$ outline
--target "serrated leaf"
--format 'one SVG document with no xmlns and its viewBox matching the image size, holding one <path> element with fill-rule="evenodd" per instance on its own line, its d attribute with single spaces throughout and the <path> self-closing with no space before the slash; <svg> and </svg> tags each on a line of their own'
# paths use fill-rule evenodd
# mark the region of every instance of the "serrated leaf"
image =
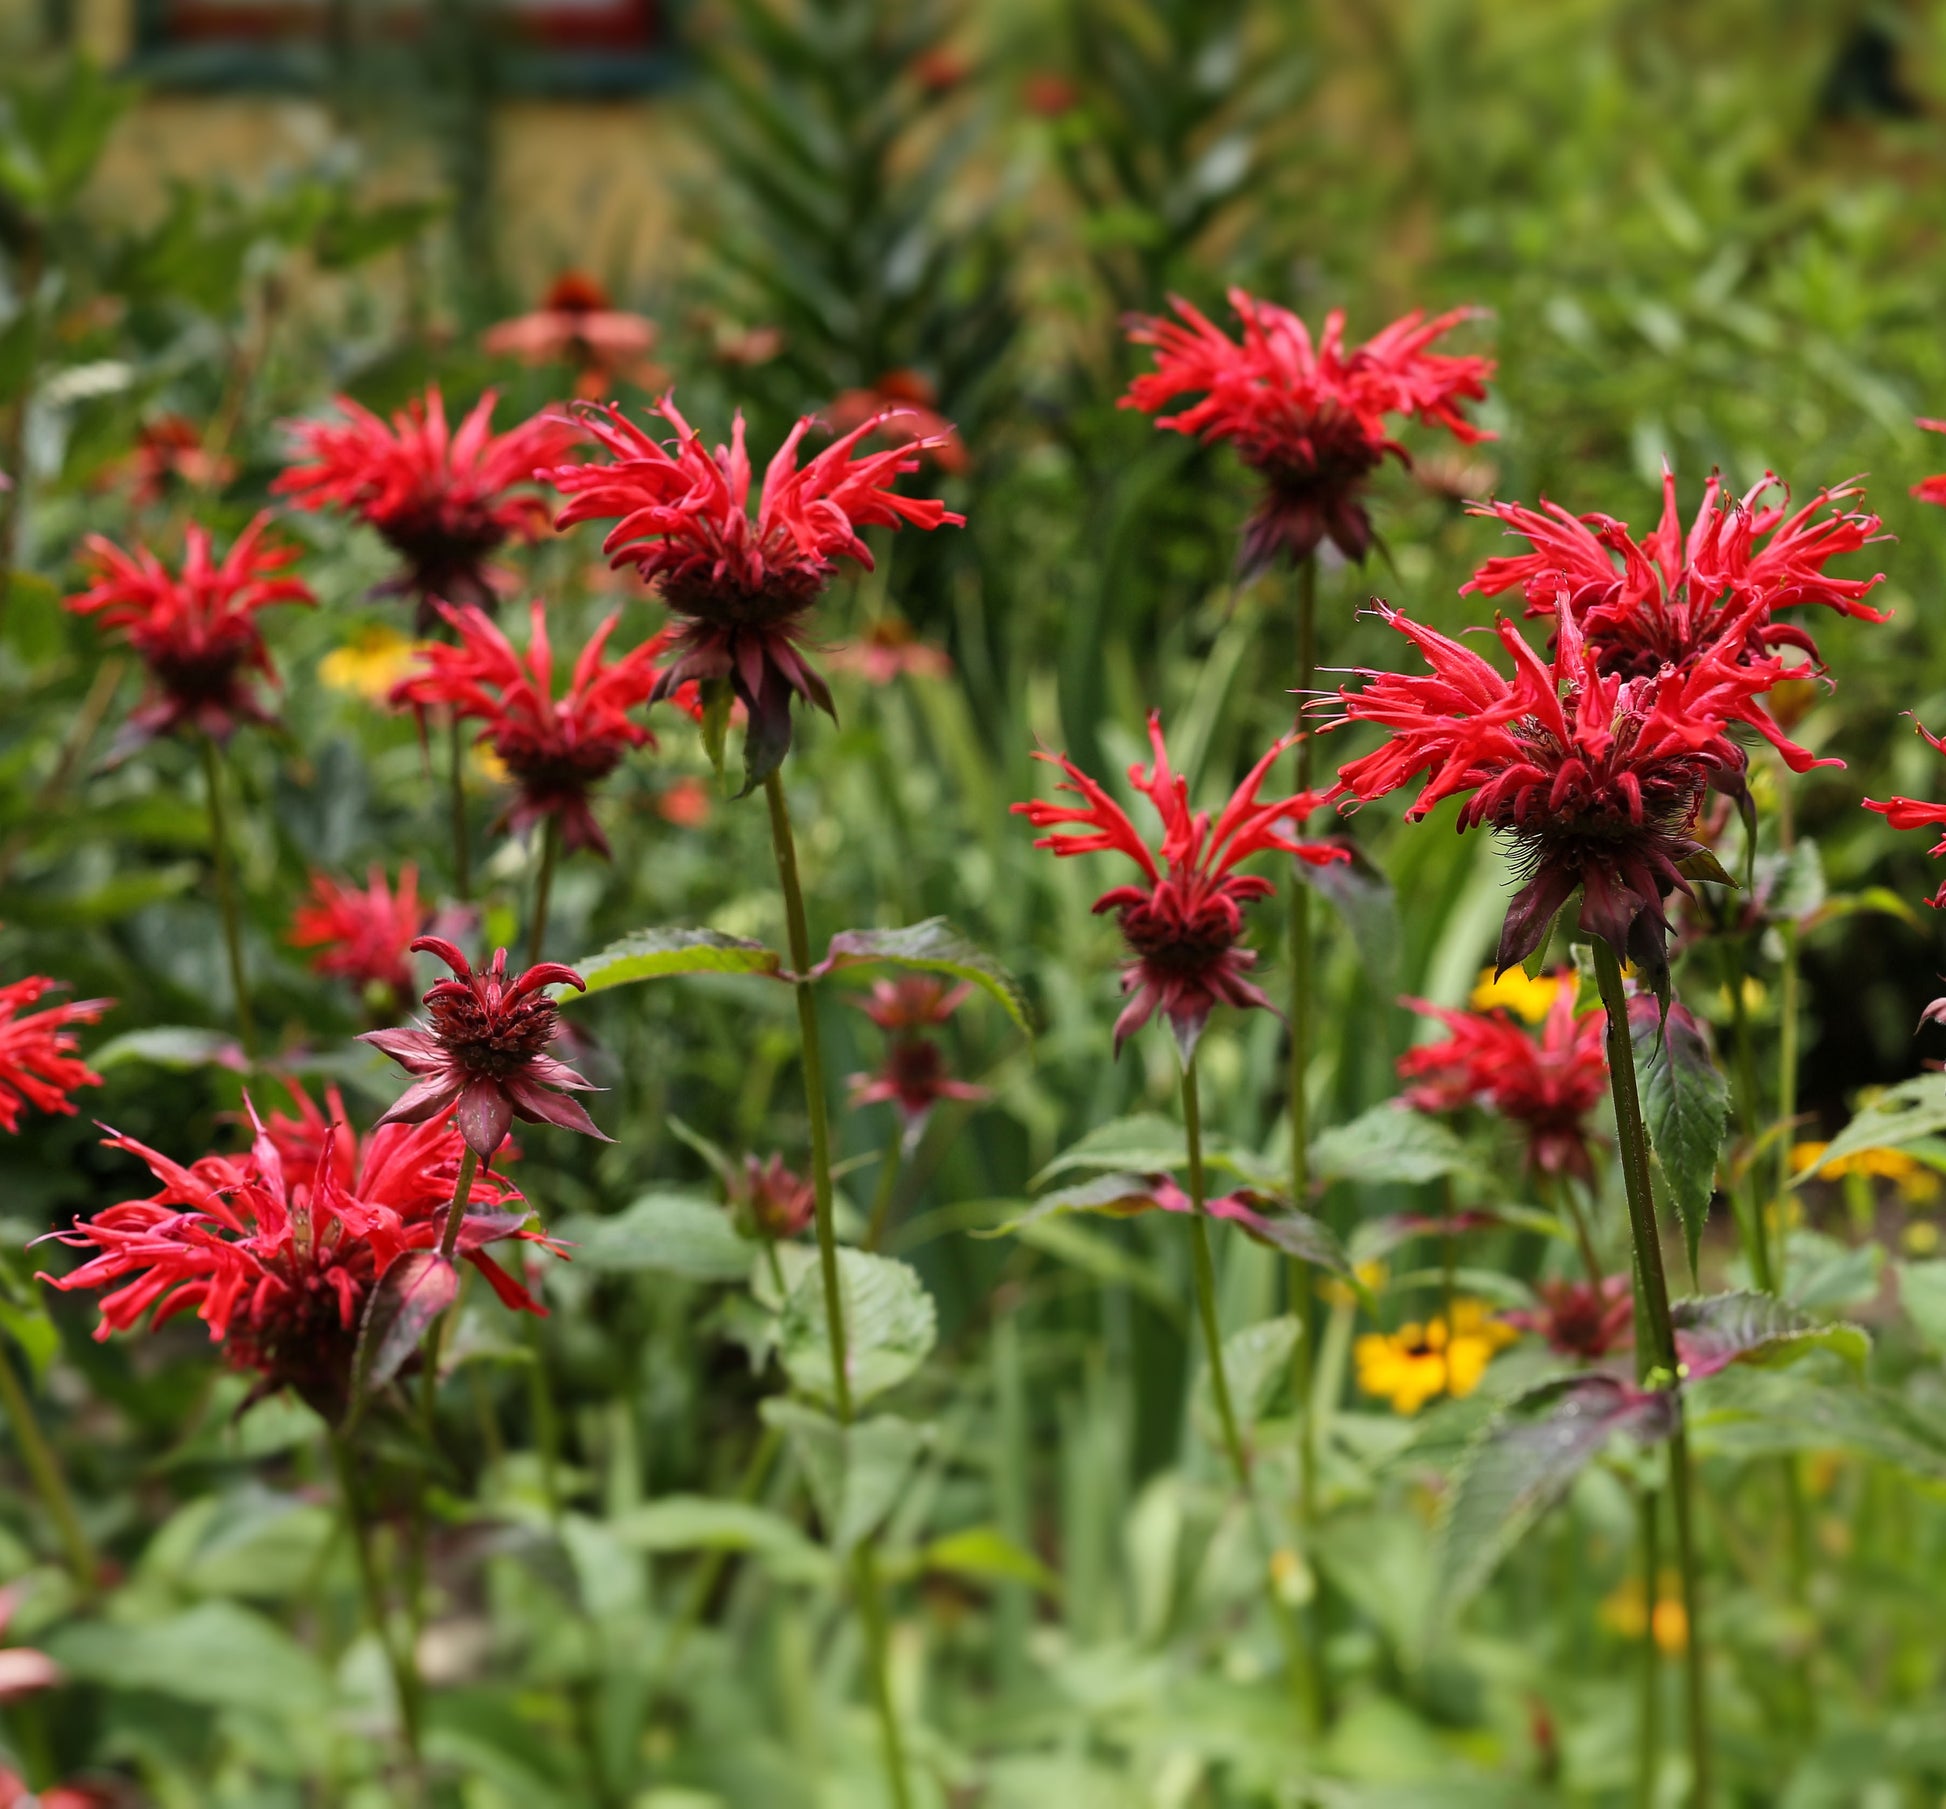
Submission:
<svg viewBox="0 0 1946 1809">
<path fill-rule="evenodd" d="M 978 986 L 997 1001 L 1023 1033 L 1031 1033 L 1027 1002 L 1020 985 L 1006 969 L 958 931 L 942 916 L 900 929 L 842 931 L 832 938 L 825 957 L 812 971 L 816 978 L 848 966 L 886 964 L 939 974 Z"/>
<path fill-rule="evenodd" d="M 1677 1301 L 1671 1307 L 1679 1358 L 1687 1380 L 1703 1380 L 1737 1363 L 1766 1367 L 1779 1367 L 1819 1349 L 1834 1351 L 1862 1373 L 1870 1352 L 1870 1338 L 1862 1328 L 1844 1322 L 1823 1322 L 1774 1296 L 1749 1290 Z"/>
<path fill-rule="evenodd" d="M 928 1571 L 942 1571 L 976 1580 L 1025 1583 L 1049 1597 L 1057 1600 L 1061 1593 L 1060 1580 L 1045 1564 L 994 1527 L 973 1527 L 933 1540 L 917 1557 L 918 1568 Z"/>
<path fill-rule="evenodd" d="M 1674 1423 L 1672 1401 L 1663 1393 L 1639 1391 L 1609 1376 L 1587 1375 L 1550 1381 L 1513 1401 L 1489 1423 L 1468 1453 L 1444 1506 L 1438 1540 L 1438 1599 L 1441 1615 L 1451 1616 L 1487 1582 L 1500 1562 L 1565 1494 L 1579 1473 L 1620 1434 L 1646 1445 L 1667 1436 Z"/>
<path fill-rule="evenodd" d="M 1347 1124 L 1324 1131 L 1311 1145 L 1310 1167 L 1315 1184 L 1338 1179 L 1366 1184 L 1420 1184 L 1446 1176 L 1470 1173 L 1473 1165 L 1461 1140 L 1444 1123 L 1392 1101 L 1371 1108 Z"/>
<path fill-rule="evenodd" d="M 1629 1002 L 1629 1028 L 1637 1084 L 1649 1140 L 1683 1224 L 1692 1276 L 1715 1184 L 1716 1165 L 1728 1124 L 1729 1096 L 1727 1081 L 1714 1064 L 1702 1026 L 1681 1003 L 1670 1004 L 1665 1018 L 1655 999 L 1639 994 Z"/>
<path fill-rule="evenodd" d="M 1793 1185 L 1801 1185 L 1835 1163 L 1870 1150 L 1895 1148 L 1946 1132 L 1946 1075 L 1930 1072 L 1887 1089 L 1859 1109 L 1845 1129 L 1825 1148 L 1816 1164 L 1794 1178 Z"/>
<path fill-rule="evenodd" d="M 829 1544 L 842 1557 L 875 1531 L 895 1504 L 924 1447 L 928 1433 L 924 1427 L 894 1415 L 878 1415 L 845 1427 L 827 1414 L 804 1403 L 772 1397 L 761 1404 L 764 1420 L 784 1433 L 804 1473 Z"/>
<path fill-rule="evenodd" d="M 577 1217 L 554 1227 L 557 1237 L 569 1244 L 576 1265 L 601 1273 L 662 1272 L 704 1282 L 742 1281 L 750 1272 L 752 1247 L 737 1231 L 723 1206 L 695 1196 L 658 1192 L 636 1198 L 624 1211 L 610 1218 Z"/>
<path fill-rule="evenodd" d="M 1812 1378 L 1737 1366 L 1688 1392 L 1686 1414 L 1698 1451 L 1750 1459 L 1790 1452 L 1845 1450 L 1868 1456 L 1935 1483 L 1946 1483 L 1946 1421 L 1925 1402 L 1875 1386 L 1837 1386 Z"/>
<path fill-rule="evenodd" d="M 139 1061 L 174 1070 L 187 1070 L 207 1066 L 218 1066 L 245 1073 L 250 1065 L 240 1043 L 232 1035 L 214 1030 L 182 1026 L 159 1026 L 120 1034 L 89 1053 L 89 1063 L 99 1072 Z"/>
<path fill-rule="evenodd" d="M 629 1510 L 608 1523 L 614 1538 L 632 1549 L 653 1553 L 705 1550 L 749 1553 L 782 1581 L 825 1581 L 831 1573 L 830 1559 L 795 1525 L 781 1515 L 750 1503 L 691 1495 L 675 1495 Z"/>
<path fill-rule="evenodd" d="M 572 964 L 583 977 L 588 995 L 647 980 L 691 974 L 751 974 L 774 978 L 783 969 L 782 955 L 758 942 L 702 927 L 640 930 Z M 570 987 L 559 986 L 550 990 L 561 1004 L 582 996 Z"/>
<path fill-rule="evenodd" d="M 837 1253 L 851 1397 L 860 1405 L 900 1384 L 918 1369 L 936 1340 L 936 1307 L 915 1270 L 903 1262 L 850 1248 Z M 785 1304 L 779 1327 L 779 1355 L 794 1385 L 820 1402 L 832 1403 L 834 1392 L 822 1267 L 813 1264 L 795 1286 Z"/>
<path fill-rule="evenodd" d="M 451 1306 L 458 1293 L 459 1278 L 455 1265 L 436 1250 L 417 1250 L 399 1257 L 386 1271 L 369 1298 L 357 1340 L 353 1372 L 353 1401 L 364 1399 L 388 1383 L 416 1349 L 430 1326 Z"/>
<path fill-rule="evenodd" d="M 1264 1416 L 1290 1377 L 1293 1353 L 1301 1330 L 1301 1321 L 1293 1315 L 1282 1315 L 1236 1331 L 1223 1341 L 1222 1356 L 1232 1404 L 1240 1426 L 1247 1430 Z M 1195 1397 L 1196 1422 L 1206 1437 L 1215 1443 L 1221 1436 L 1220 1420 L 1215 1410 L 1212 1381 L 1206 1369 L 1197 1379 Z"/>
</svg>

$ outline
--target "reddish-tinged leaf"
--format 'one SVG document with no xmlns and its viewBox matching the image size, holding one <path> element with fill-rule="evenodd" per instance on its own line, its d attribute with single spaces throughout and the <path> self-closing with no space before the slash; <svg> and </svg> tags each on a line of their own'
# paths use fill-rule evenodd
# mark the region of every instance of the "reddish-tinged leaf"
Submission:
<svg viewBox="0 0 1946 1809">
<path fill-rule="evenodd" d="M 460 1281 L 454 1264 L 436 1251 L 413 1251 L 391 1264 L 370 1297 L 360 1330 L 354 1362 L 353 1401 L 363 1399 L 389 1382 L 406 1362 L 432 1324 L 454 1303 Z"/>
<path fill-rule="evenodd" d="M 1862 1371 L 1871 1347 L 1867 1332 L 1850 1323 L 1822 1321 L 1774 1296 L 1753 1292 L 1732 1292 L 1674 1302 L 1671 1308 L 1678 1353 L 1686 1380 L 1697 1381 L 1715 1375 L 1735 1363 L 1774 1368 L 1818 1349 L 1831 1349 Z"/>
</svg>

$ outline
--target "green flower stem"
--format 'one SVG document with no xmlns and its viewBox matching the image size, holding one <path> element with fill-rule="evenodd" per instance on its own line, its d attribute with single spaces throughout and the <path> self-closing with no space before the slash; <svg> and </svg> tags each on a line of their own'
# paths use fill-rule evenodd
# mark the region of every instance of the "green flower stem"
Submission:
<svg viewBox="0 0 1946 1809">
<path fill-rule="evenodd" d="M 339 1486 L 342 1507 L 352 1539 L 367 1622 L 384 1653 L 398 1700 L 402 1735 L 413 1780 L 415 1801 L 424 1797 L 421 1745 L 423 1689 L 416 1667 L 416 1655 L 396 1641 L 372 1542 L 372 1531 L 350 1441 L 334 1429 L 328 1435 Z"/>
<path fill-rule="evenodd" d="M 552 885 L 560 849 L 560 827 L 558 817 L 548 815 L 543 831 L 539 867 L 537 872 L 528 943 L 528 966 L 540 962 L 548 921 Z"/>
<path fill-rule="evenodd" d="M 449 806 L 454 872 L 453 879 L 455 896 L 462 901 L 469 900 L 472 892 L 470 851 L 464 766 L 465 762 L 462 721 L 455 712 L 449 719 Z"/>
<path fill-rule="evenodd" d="M 1789 1238 L 1785 1210 L 1790 1194 L 1795 1120 L 1797 1113 L 1801 965 L 1798 924 L 1788 919 L 1777 926 L 1784 951 L 1780 971 L 1780 1012 L 1778 1053 L 1776 1178 L 1773 1196 L 1777 1214 L 1775 1244 L 1769 1265 L 1779 1294 L 1784 1289 Z M 1760 1235 L 1768 1236 L 1767 1219 L 1759 1218 Z"/>
<path fill-rule="evenodd" d="M 453 1194 L 442 1229 L 439 1252 L 443 1260 L 452 1261 L 457 1250 L 459 1236 L 479 1162 L 477 1153 L 469 1145 L 462 1158 Z"/>
<path fill-rule="evenodd" d="M 1314 949 L 1311 919 L 1311 892 L 1294 860 L 1288 884 L 1289 1001 L 1290 1040 L 1287 1103 L 1290 1134 L 1289 1179 L 1291 1206 L 1304 1209 L 1310 1195 L 1308 1077 L 1313 1040 Z M 1287 1302 L 1300 1324 L 1293 1351 L 1292 1394 L 1298 1406 L 1298 1531 L 1307 1563 L 1311 1560 L 1317 1521 L 1318 1416 L 1313 1409 L 1318 1305 L 1316 1278 L 1310 1266 L 1294 1258 L 1287 1263 Z M 1308 1732 L 1320 1734 L 1328 1719 L 1328 1678 L 1324 1658 L 1321 1608 L 1315 1601 L 1305 1623 L 1308 1630 L 1301 1671 Z M 1299 704 L 1316 681 L 1316 557 L 1307 557 L 1298 566 L 1296 655 Z M 1310 788 L 1313 766 L 1313 742 L 1307 734 L 1296 747 L 1296 777 L 1299 790 Z"/>
<path fill-rule="evenodd" d="M 863 1246 L 868 1251 L 879 1251 L 886 1231 L 904 1160 L 904 1124 L 896 1120 L 882 1156 Z"/>
<path fill-rule="evenodd" d="M 788 945 L 801 1034 L 801 1053 L 810 1135 L 817 1240 L 833 1375 L 833 1397 L 841 1422 L 849 1424 L 853 1413 L 833 1211 L 827 1106 L 820 1034 L 816 1011 L 807 920 L 788 805 L 779 773 L 773 771 L 764 782 L 775 856 L 786 915 Z"/>
<path fill-rule="evenodd" d="M 1563 1206 L 1572 1227 L 1578 1251 L 1591 1284 L 1598 1290 L 1605 1279 L 1600 1259 L 1595 1247 L 1587 1213 L 1577 1195 L 1572 1177 L 1560 1176 L 1552 1189 L 1558 1206 Z"/>
<path fill-rule="evenodd" d="M 826 1091 L 806 913 L 787 801 L 779 773 L 774 771 L 764 781 L 781 892 L 785 907 L 788 945 L 801 1034 L 801 1054 L 810 1136 L 817 1241 L 833 1376 L 833 1400 L 840 1423 L 849 1426 L 854 1415 L 834 1220 Z M 900 1730 L 890 1686 L 885 1612 L 871 1541 L 863 1540 L 853 1555 L 854 1587 L 866 1636 L 872 1693 L 880 1722 L 887 1777 L 895 1809 L 910 1809 L 911 1798 Z"/>
<path fill-rule="evenodd" d="M 1607 942 L 1597 936 L 1593 945 L 1597 978 L 1607 1018 L 1607 1052 L 1620 1151 L 1638 1275 L 1638 1363 L 1650 1358 L 1672 1392 L 1675 1426 L 1670 1439 L 1669 1467 L 1676 1549 L 1687 1628 L 1685 1675 L 1693 1781 L 1690 1809 L 1708 1809 L 1711 1793 L 1710 1748 L 1707 1719 L 1698 1565 L 1694 1537 L 1691 1466 L 1677 1385 L 1678 1365 L 1667 1283 L 1650 1181 L 1648 1142 L 1638 1094 L 1628 1022 L 1628 1004 L 1618 955 Z"/>
<path fill-rule="evenodd" d="M 1195 1293 L 1209 1379 L 1225 1451 L 1260 1544 L 1269 1601 L 1285 1647 L 1292 1685 L 1298 1696 L 1300 1708 L 1308 1718 L 1313 1707 L 1310 1689 L 1312 1674 L 1298 1621 L 1283 1597 L 1277 1573 L 1277 1547 L 1256 1492 L 1249 1457 L 1243 1441 L 1229 1385 L 1216 1300 L 1215 1271 L 1208 1230 L 1199 1087 L 1193 1054 L 1183 1067 L 1181 1084 L 1191 1205 L 1190 1226 Z"/>
<path fill-rule="evenodd" d="M 75 1582 L 84 1595 L 93 1595 L 98 1583 L 97 1561 L 57 1457 L 39 1423 L 31 1401 L 5 1350 L 0 1348 L 0 1401 L 33 1484 L 61 1539 Z"/>
<path fill-rule="evenodd" d="M 1656 1809 L 1660 1748 L 1660 1654 L 1654 1630 L 1654 1612 L 1659 1590 L 1659 1548 L 1656 1493 L 1645 1489 L 1638 1496 L 1640 1563 L 1644 1606 L 1637 1739 L 1635 1809 Z"/>
<path fill-rule="evenodd" d="M 243 954 L 241 929 L 223 796 L 221 757 L 213 739 L 206 735 L 200 738 L 211 837 L 214 879 L 235 1001 L 238 1037 L 247 1058 L 254 1062 L 257 1047 Z"/>
</svg>

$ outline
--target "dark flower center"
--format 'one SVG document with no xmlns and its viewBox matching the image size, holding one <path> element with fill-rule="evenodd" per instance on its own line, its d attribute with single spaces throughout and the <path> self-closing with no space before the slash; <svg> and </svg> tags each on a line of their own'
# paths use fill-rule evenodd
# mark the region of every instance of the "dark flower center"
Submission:
<svg viewBox="0 0 1946 1809">
<path fill-rule="evenodd" d="M 433 995 L 429 1007 L 434 1033 L 455 1064 L 473 1076 L 499 1079 L 523 1069 L 548 1046 L 560 1030 L 558 1012 L 552 1001 L 533 993 L 509 1005 L 490 1006 L 474 990 L 455 986 L 453 993 Z"/>
</svg>

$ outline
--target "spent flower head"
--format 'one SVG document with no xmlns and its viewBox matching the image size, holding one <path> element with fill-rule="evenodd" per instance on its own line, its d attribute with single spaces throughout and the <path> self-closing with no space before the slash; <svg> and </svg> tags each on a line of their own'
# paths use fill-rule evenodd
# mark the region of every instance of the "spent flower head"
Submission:
<svg viewBox="0 0 1946 1809">
<path fill-rule="evenodd" d="M 1266 801 L 1258 795 L 1271 767 L 1298 737 L 1283 737 L 1251 768 L 1216 820 L 1189 807 L 1186 779 L 1170 767 L 1158 712 L 1147 722 L 1154 762 L 1129 768 L 1129 783 L 1150 800 L 1162 819 L 1160 859 L 1125 812 L 1102 787 L 1063 755 L 1035 754 L 1067 775 L 1055 788 L 1081 797 L 1080 806 L 1030 800 L 1011 806 L 1035 827 L 1054 831 L 1034 844 L 1061 856 L 1118 851 L 1140 868 L 1143 884 L 1118 886 L 1096 899 L 1095 912 L 1115 912 L 1130 956 L 1121 985 L 1129 1000 L 1114 1028 L 1115 1050 L 1158 1010 L 1168 1020 L 1187 1061 L 1215 1005 L 1275 1008 L 1248 976 L 1258 956 L 1242 944 L 1244 906 L 1274 891 L 1271 880 L 1235 869 L 1258 852 L 1279 851 L 1315 866 L 1346 858 L 1343 848 L 1297 839 L 1295 831 L 1323 799 L 1309 790 Z"/>
<path fill-rule="evenodd" d="M 809 612 L 847 559 L 870 570 L 873 560 L 861 532 L 868 526 L 935 528 L 964 521 L 935 500 L 902 496 L 891 487 L 937 442 L 926 437 L 854 457 L 855 449 L 889 419 L 874 416 L 797 467 L 798 448 L 817 418 L 800 418 L 771 459 L 751 510 L 752 473 L 741 414 L 734 421 L 730 444 L 709 450 L 667 397 L 655 410 L 676 432 L 666 445 L 612 407 L 579 413 L 587 433 L 612 456 L 609 462 L 557 466 L 547 476 L 571 500 L 556 519 L 561 528 L 589 520 L 613 520 L 603 545 L 616 567 L 632 564 L 678 619 L 658 697 L 694 679 L 706 687 L 706 697 L 735 698 L 748 710 L 745 755 L 750 785 L 774 772 L 790 747 L 792 699 L 799 696 L 834 714 L 826 681 L 804 657 Z"/>
<path fill-rule="evenodd" d="M 489 389 L 455 429 L 449 426 L 442 395 L 436 383 L 388 422 L 345 396 L 337 399 L 340 420 L 296 422 L 289 426 L 296 460 L 271 486 L 303 510 L 340 510 L 372 526 L 399 557 L 401 569 L 374 594 L 414 596 L 421 631 L 433 624 L 436 600 L 491 609 L 514 580 L 490 561 L 509 538 L 533 539 L 547 527 L 547 501 L 531 488 L 538 470 L 564 457 L 579 437 L 570 423 L 538 416 L 496 436 L 490 429 L 497 395 Z"/>
<path fill-rule="evenodd" d="M 741 1167 L 730 1174 L 727 1184 L 732 1215 L 742 1235 L 784 1242 L 799 1236 L 812 1224 L 815 1214 L 815 1189 L 812 1181 L 788 1168 L 778 1153 L 761 1160 L 755 1154 L 745 1154 Z"/>
<path fill-rule="evenodd" d="M 361 1039 L 382 1050 L 417 1078 L 379 1121 L 380 1125 L 423 1122 L 455 1106 L 459 1133 L 481 1160 L 489 1162 L 508 1134 L 513 1119 L 550 1123 L 608 1141 L 571 1092 L 598 1089 L 573 1068 L 545 1051 L 563 1031 L 557 1008 L 544 989 L 558 983 L 585 990 L 583 979 L 563 963 L 543 962 L 510 977 L 505 948 L 497 950 L 491 966 L 475 971 L 461 950 L 441 937 L 421 936 L 410 949 L 432 953 L 452 969 L 454 977 L 436 982 L 423 997 L 430 1024 L 368 1032 Z"/>
<path fill-rule="evenodd" d="M 225 743 L 241 722 L 269 723 L 275 720 L 251 681 L 256 675 L 277 682 L 257 617 L 263 609 L 282 603 L 314 604 L 308 586 L 287 571 L 299 555 L 294 548 L 265 544 L 269 515 L 259 513 L 218 561 L 209 534 L 199 523 L 187 526 L 182 569 L 172 573 L 146 545 L 127 551 L 96 534 L 86 540 L 92 585 L 65 601 L 73 613 L 95 615 L 139 655 L 149 676 L 149 693 L 116 737 L 117 755 L 165 734 L 191 731 Z"/>
<path fill-rule="evenodd" d="M 436 705 L 482 724 L 478 742 L 492 750 L 518 791 L 503 821 L 517 834 L 550 817 L 559 823 L 563 850 L 587 848 L 606 858 L 610 848 L 589 806 L 591 789 L 611 774 L 630 750 L 655 744 L 653 734 L 629 715 L 662 691 L 663 670 L 656 664 L 670 637 L 661 634 L 610 661 L 603 658 L 620 613 L 605 618 L 577 657 L 563 697 L 554 697 L 554 662 L 544 605 L 534 602 L 524 658 L 481 609 L 440 606 L 440 613 L 455 633 L 455 644 L 427 643 L 419 650 L 420 669 L 392 689 L 391 702 L 421 711 Z M 674 700 L 694 712 L 694 693 L 684 690 Z"/>
<path fill-rule="evenodd" d="M 1234 444 L 1240 456 L 1264 481 L 1262 496 L 1244 531 L 1238 566 L 1248 576 L 1283 558 L 1299 563 L 1328 538 L 1348 559 L 1363 560 L 1373 536 L 1363 497 L 1368 476 L 1389 456 L 1410 463 L 1390 424 L 1405 417 L 1445 430 L 1465 445 L 1492 437 L 1465 417 L 1464 406 L 1484 399 L 1494 363 L 1483 357 L 1433 353 L 1429 345 L 1476 312 L 1461 308 L 1428 319 L 1418 309 L 1398 319 L 1362 345 L 1345 346 L 1343 312 L 1328 313 L 1317 340 L 1295 313 L 1233 287 L 1228 295 L 1242 332 L 1234 341 L 1187 301 L 1171 298 L 1180 321 L 1144 316 L 1130 326 L 1129 340 L 1154 349 L 1157 368 L 1136 378 L 1120 404 L 1157 415 L 1157 426 Z M 1158 413 L 1180 398 L 1201 395 L 1172 415 Z"/>
</svg>

